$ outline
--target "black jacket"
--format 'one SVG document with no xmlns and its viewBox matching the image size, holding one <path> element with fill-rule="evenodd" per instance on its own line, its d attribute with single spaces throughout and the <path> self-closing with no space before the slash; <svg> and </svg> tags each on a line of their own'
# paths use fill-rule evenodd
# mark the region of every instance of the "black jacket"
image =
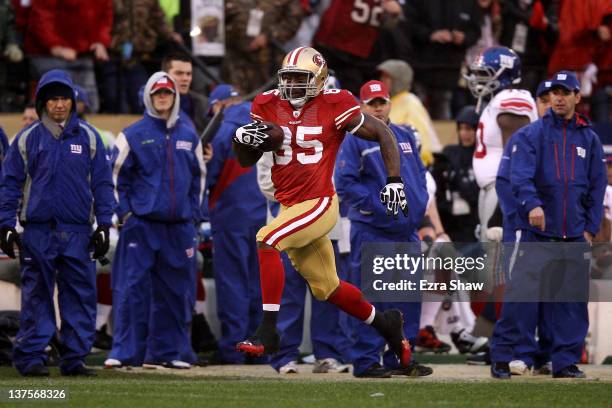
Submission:
<svg viewBox="0 0 612 408">
<path fill-rule="evenodd" d="M 481 34 L 480 23 L 480 13 L 475 0 L 412 0 L 405 3 L 405 15 L 408 22 L 407 25 L 418 59 L 411 62 L 416 71 L 416 79 L 425 84 L 439 88 L 454 88 L 457 83 L 461 64 L 465 57 L 465 53 L 468 48 L 476 43 Z M 442 29 L 462 31 L 465 35 L 464 41 L 460 46 L 450 42 L 444 44 L 431 42 L 430 37 L 433 32 Z"/>
</svg>

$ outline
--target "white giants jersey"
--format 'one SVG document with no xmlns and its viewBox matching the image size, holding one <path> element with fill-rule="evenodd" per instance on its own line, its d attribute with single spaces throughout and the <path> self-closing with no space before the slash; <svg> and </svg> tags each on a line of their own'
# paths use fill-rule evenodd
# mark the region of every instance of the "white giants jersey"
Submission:
<svg viewBox="0 0 612 408">
<path fill-rule="evenodd" d="M 537 113 L 536 104 L 529 91 L 512 89 L 513 90 L 503 90 L 493 97 L 480 116 L 476 137 L 476 147 L 473 159 L 473 168 L 477 182 L 480 188 L 484 188 L 495 181 L 504 148 L 503 142 L 502 133 L 497 121 L 498 115 L 506 113 L 528 117 L 532 123 L 538 118 Z"/>
</svg>

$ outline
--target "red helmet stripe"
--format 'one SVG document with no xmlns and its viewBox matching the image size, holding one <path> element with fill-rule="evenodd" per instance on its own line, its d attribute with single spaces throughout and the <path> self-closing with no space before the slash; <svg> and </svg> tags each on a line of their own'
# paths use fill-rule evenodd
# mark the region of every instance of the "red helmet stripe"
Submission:
<svg viewBox="0 0 612 408">
<path fill-rule="evenodd" d="M 290 64 L 295 66 L 297 64 L 298 58 L 301 53 L 306 47 L 299 47 L 294 51 L 293 58 L 293 62 Z"/>
</svg>

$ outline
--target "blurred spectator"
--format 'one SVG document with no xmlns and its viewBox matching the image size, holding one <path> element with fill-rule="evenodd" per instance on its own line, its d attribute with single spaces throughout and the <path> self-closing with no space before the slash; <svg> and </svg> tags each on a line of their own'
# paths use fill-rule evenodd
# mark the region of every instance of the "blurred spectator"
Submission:
<svg viewBox="0 0 612 408">
<path fill-rule="evenodd" d="M 603 11 L 602 23 L 597 30 L 598 39 L 595 51 L 594 62 L 598 69 L 596 87 L 592 96 L 591 103 L 591 113 L 592 117 L 595 122 L 612 122 L 612 5 L 610 8 Z"/>
<path fill-rule="evenodd" d="M 30 125 L 39 119 L 36 110 L 34 102 L 29 102 L 25 107 L 22 114 L 22 128 L 24 128 Z"/>
<path fill-rule="evenodd" d="M 542 118 L 546 112 L 551 106 L 551 98 L 550 94 L 551 80 L 545 80 L 539 84 L 535 94 L 536 96 L 536 106 L 539 119 Z"/>
<path fill-rule="evenodd" d="M 0 164 L 1 164 L 5 157 L 9 147 L 9 143 L 8 138 L 1 126 L 0 128 Z M 1 173 L 1 168 L 0 171 Z"/>
<path fill-rule="evenodd" d="M 502 3 L 502 17 L 503 25 L 500 40 L 500 44 L 513 49 L 520 57 L 523 65 L 521 87 L 532 92 L 536 90 L 537 86 L 546 76 L 546 67 L 548 58 L 559 34 L 559 28 L 557 24 L 557 0 L 507 0 Z"/>
<path fill-rule="evenodd" d="M 193 65 L 191 57 L 184 53 L 175 52 L 166 55 L 162 61 L 162 70 L 170 75 L 177 84 L 180 96 L 180 101 L 181 111 L 186 113 L 187 117 L 191 122 L 198 134 L 202 133 L 205 127 L 205 122 L 209 109 L 206 97 L 199 93 L 191 90 L 193 70 Z"/>
<path fill-rule="evenodd" d="M 480 12 L 480 20 L 481 32 L 480 37 L 476 43 L 467 50 L 464 62 L 461 67 L 461 76 L 459 80 L 459 88 L 453 97 L 451 104 L 451 109 L 453 113 L 459 112 L 463 107 L 474 103 L 474 99 L 468 89 L 467 81 L 465 77 L 468 73 L 468 68 L 473 61 L 486 49 L 499 44 L 499 40 L 502 21 L 499 0 L 477 0 Z"/>
<path fill-rule="evenodd" d="M 440 151 L 441 146 L 435 129 L 427 111 L 418 97 L 414 94 L 410 92 L 412 86 L 414 74 L 410 65 L 404 61 L 398 60 L 388 60 L 377 66 L 377 68 L 380 72 L 380 79 L 390 91 L 391 99 L 391 106 L 390 119 L 392 123 L 399 125 L 409 125 L 415 128 L 418 133 L 421 146 L 420 155 L 425 166 L 430 165 L 433 161 L 432 151 Z"/>
<path fill-rule="evenodd" d="M 558 41 L 549 60 L 548 73 L 553 73 L 565 69 L 579 72 L 585 69 L 593 60 L 598 38 L 604 38 L 609 37 L 609 24 L 605 24 L 604 19 L 612 13 L 612 3 L 608 0 L 564 0 L 560 7 L 558 24 L 560 28 Z"/>
<path fill-rule="evenodd" d="M 465 57 L 466 50 L 476 42 L 480 36 L 480 16 L 477 3 L 472 0 L 415 0 L 406 2 L 405 13 L 414 43 L 416 59 L 413 64 L 415 68 L 418 81 L 415 87 L 416 93 L 424 100 L 433 119 L 451 119 L 450 104 L 453 90 L 457 87 L 461 64 Z"/>
<path fill-rule="evenodd" d="M 381 25 L 390 28 L 396 25 L 402 14 L 402 9 L 398 2 L 394 0 L 379 2 L 372 0 L 359 1 L 355 3 L 341 0 L 332 0 L 330 5 L 324 13 L 314 39 L 314 47 L 323 54 L 329 66 L 333 69 L 344 88 L 357 95 L 362 84 L 368 80 L 374 79 L 373 73 L 379 60 L 372 59 L 372 54 L 381 30 Z"/>
<path fill-rule="evenodd" d="M 98 0 L 94 2 L 85 0 L 37 0 L 32 3 L 25 41 L 25 51 L 31 58 L 31 68 L 34 79 L 38 80 L 42 74 L 52 69 L 63 69 L 69 72 L 75 83 L 83 87 L 90 97 L 92 112 L 97 112 L 99 108 L 99 100 L 94 71 L 94 60 L 108 61 L 107 47 L 111 44 L 111 31 L 113 15 L 112 0 Z"/>
<path fill-rule="evenodd" d="M 104 111 L 122 113 L 142 113 L 138 92 L 145 83 L 151 70 L 157 70 L 157 61 L 150 61 L 154 56 L 154 52 L 160 43 L 174 41 L 182 42 L 180 35 L 174 33 L 165 16 L 157 0 L 113 0 L 113 20 L 111 45 L 109 51 L 111 60 L 102 66 L 100 79 L 104 85 L 99 87 L 104 104 Z"/>
<path fill-rule="evenodd" d="M 475 111 L 474 106 L 465 106 L 456 117 L 458 144 L 446 145 L 440 158 L 436 158 L 433 174 L 438 187 L 436 197 L 439 214 L 446 231 L 452 241 L 461 243 L 476 242 L 475 229 L 479 222 L 478 213 L 478 204 L 479 188 L 476 182 L 472 166 L 472 160 L 476 142 L 476 134 L 479 118 Z"/>
<path fill-rule="evenodd" d="M 7 111 L 11 110 L 12 106 L 11 100 L 14 99 L 12 94 L 8 92 L 9 85 L 8 76 L 8 64 L 20 62 L 23 58 L 23 53 L 20 47 L 20 40 L 17 35 L 15 28 L 15 14 L 10 0 L 0 0 L 0 111 Z"/>
<path fill-rule="evenodd" d="M 222 65 L 222 77 L 225 82 L 232 83 L 244 93 L 250 92 L 261 86 L 271 77 L 276 77 L 276 72 L 285 53 L 283 49 L 279 49 L 280 45 L 293 37 L 299 28 L 302 18 L 302 9 L 298 0 L 262 0 L 255 2 L 248 0 L 227 0 L 225 4 L 226 42 L 226 53 Z"/>
</svg>

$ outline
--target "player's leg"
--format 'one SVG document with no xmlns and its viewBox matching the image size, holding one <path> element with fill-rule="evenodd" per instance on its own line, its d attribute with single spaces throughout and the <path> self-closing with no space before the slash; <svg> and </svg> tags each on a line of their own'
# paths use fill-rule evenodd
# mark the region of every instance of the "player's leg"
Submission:
<svg viewBox="0 0 612 408">
<path fill-rule="evenodd" d="M 313 296 L 318 300 L 326 300 L 335 305 L 345 312 L 373 327 L 384 337 L 391 349 L 395 352 L 403 366 L 408 366 L 411 355 L 410 345 L 403 335 L 403 316 L 399 310 L 388 310 L 384 312 L 377 311 L 372 304 L 365 300 L 360 289 L 345 281 L 339 281 L 335 269 L 335 261 L 331 242 L 326 235 L 301 248 L 290 248 L 288 253 L 298 271 L 308 282 Z"/>
<path fill-rule="evenodd" d="M 315 239 L 328 233 L 336 222 L 338 211 L 338 201 L 337 196 L 308 200 L 290 207 L 283 207 L 278 216 L 267 225 L 260 229 L 257 235 L 258 252 L 263 310 L 263 318 L 255 334 L 244 341 L 237 344 L 237 350 L 253 355 L 259 355 L 276 352 L 279 347 L 279 338 L 276 327 L 284 285 L 285 275 L 280 252 L 288 248 L 304 246 Z"/>
</svg>

